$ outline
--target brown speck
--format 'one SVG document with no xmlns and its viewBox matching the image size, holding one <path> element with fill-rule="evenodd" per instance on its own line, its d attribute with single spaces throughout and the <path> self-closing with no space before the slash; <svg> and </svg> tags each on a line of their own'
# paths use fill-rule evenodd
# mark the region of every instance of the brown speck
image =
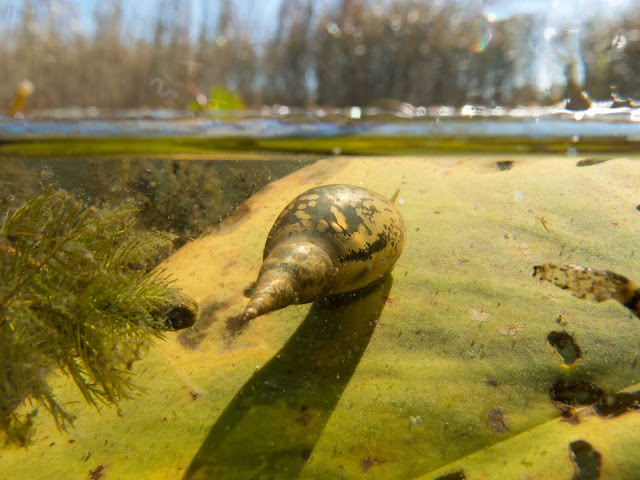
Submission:
<svg viewBox="0 0 640 480">
<path fill-rule="evenodd" d="M 202 394 L 198 392 L 191 390 L 189 393 L 190 396 L 193 401 L 197 400 Z"/>
<path fill-rule="evenodd" d="M 588 412 L 578 409 L 570 408 L 561 411 L 562 420 L 572 425 L 580 425 L 582 416 L 588 416 Z"/>
<path fill-rule="evenodd" d="M 299 410 L 300 417 L 296 420 L 299 423 L 303 426 L 308 426 L 311 420 L 311 415 L 310 415 L 306 406 L 302 406 Z"/>
<path fill-rule="evenodd" d="M 496 432 L 500 433 L 508 431 L 510 429 L 510 425 L 508 421 L 505 416 L 505 412 L 504 408 L 500 407 L 490 409 L 488 413 L 486 419 L 487 424 Z"/>
<path fill-rule="evenodd" d="M 499 171 L 507 171 L 511 169 L 514 165 L 515 161 L 513 160 L 505 160 L 501 161 L 496 161 L 496 166 Z"/>
<path fill-rule="evenodd" d="M 100 464 L 93 470 L 89 470 L 89 473 L 88 478 L 91 480 L 99 480 L 105 477 L 107 473 L 109 468 L 107 465 L 101 464 Z"/>
<path fill-rule="evenodd" d="M 373 458 L 367 457 L 361 461 L 361 467 L 363 471 L 363 472 L 367 472 L 371 467 L 375 465 L 379 465 L 385 463 L 384 459 Z"/>
<path fill-rule="evenodd" d="M 385 301 L 385 304 L 389 306 L 394 306 L 396 305 L 396 301 L 395 299 L 391 297 L 387 297 Z"/>
<path fill-rule="evenodd" d="M 484 380 L 484 384 L 489 387 L 493 388 L 497 388 L 499 384 L 498 381 L 492 378 L 487 378 Z"/>
</svg>

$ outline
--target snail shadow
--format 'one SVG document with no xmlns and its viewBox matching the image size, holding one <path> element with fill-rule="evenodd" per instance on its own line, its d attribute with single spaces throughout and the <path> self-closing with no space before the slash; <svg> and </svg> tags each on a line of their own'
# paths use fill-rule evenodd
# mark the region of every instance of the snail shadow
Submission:
<svg viewBox="0 0 640 480">
<path fill-rule="evenodd" d="M 261 478 L 298 478 L 340 397 L 356 368 L 368 344 L 385 304 L 392 282 L 390 275 L 384 282 L 362 292 L 339 296 L 315 302 L 304 320 L 293 335 L 276 355 L 249 379 L 232 400 L 210 430 L 184 476 L 184 480 L 231 478 L 238 479 Z"/>
</svg>

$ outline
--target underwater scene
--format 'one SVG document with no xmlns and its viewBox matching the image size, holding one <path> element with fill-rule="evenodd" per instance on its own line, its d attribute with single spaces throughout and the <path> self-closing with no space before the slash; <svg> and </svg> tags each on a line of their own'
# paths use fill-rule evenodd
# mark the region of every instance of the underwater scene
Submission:
<svg viewBox="0 0 640 480">
<path fill-rule="evenodd" d="M 420 122 L 291 122 L 275 119 L 226 119 L 202 132 L 175 131 L 165 136 L 133 131 L 126 136 L 127 121 L 75 123 L 75 129 L 123 129 L 122 135 L 33 136 L 44 124 L 4 121 L 3 129 L 24 129 L 0 146 L 4 217 L 2 227 L 2 425 L 8 442 L 0 456 L 3 478 L 381 478 L 385 479 L 566 478 L 637 478 L 639 438 L 639 402 L 640 269 L 636 244 L 640 222 L 640 164 L 637 153 L 638 123 L 601 117 L 579 121 L 562 111 L 554 115 L 516 119 L 431 119 Z M 186 120 L 146 120 L 147 127 L 169 131 Z M 434 128 L 455 132 L 450 136 L 423 132 Z"/>
<path fill-rule="evenodd" d="M 0 87 L 0 480 L 181 480 L 336 479 L 415 480 L 640 480 L 640 7 L 637 0 L 486 0 L 143 0 L 0 1 L 0 58 L 4 67 Z"/>
</svg>

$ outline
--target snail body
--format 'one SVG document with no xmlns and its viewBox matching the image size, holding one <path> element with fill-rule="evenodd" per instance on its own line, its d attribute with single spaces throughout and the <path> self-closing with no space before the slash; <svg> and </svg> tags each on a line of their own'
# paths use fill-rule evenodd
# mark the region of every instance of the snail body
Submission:
<svg viewBox="0 0 640 480">
<path fill-rule="evenodd" d="M 250 300 L 242 316 L 242 321 L 248 321 L 262 314 L 294 304 L 308 303 L 323 297 L 358 290 L 383 278 L 391 271 L 404 247 L 405 231 L 401 215 L 391 202 L 381 195 L 364 188 L 347 185 L 327 185 L 313 188 L 303 193 L 290 202 L 276 220 L 267 238 L 263 256 L 263 264 Z"/>
</svg>

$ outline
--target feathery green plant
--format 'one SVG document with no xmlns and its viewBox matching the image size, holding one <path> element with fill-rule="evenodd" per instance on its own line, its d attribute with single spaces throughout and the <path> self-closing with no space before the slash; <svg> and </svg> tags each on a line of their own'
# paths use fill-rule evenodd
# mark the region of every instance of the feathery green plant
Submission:
<svg viewBox="0 0 640 480">
<path fill-rule="evenodd" d="M 6 440 L 26 444 L 37 405 L 44 406 L 53 416 L 59 428 L 65 428 L 73 418 L 57 401 L 47 378 L 52 371 L 59 369 L 76 383 L 86 401 L 98 407 L 101 403 L 111 405 L 137 391 L 130 372 L 131 366 L 165 330 L 174 330 L 192 325 L 197 317 L 197 304 L 171 286 L 166 275 L 160 270 L 150 270 L 171 247 L 171 237 L 163 233 L 140 232 L 135 229 L 137 209 L 132 201 L 113 207 L 85 207 L 66 191 L 47 187 L 41 194 L 5 215 L 0 225 L 0 430 L 5 432 Z M 17 413 L 17 407 L 24 402 L 29 402 L 23 413 Z"/>
</svg>

